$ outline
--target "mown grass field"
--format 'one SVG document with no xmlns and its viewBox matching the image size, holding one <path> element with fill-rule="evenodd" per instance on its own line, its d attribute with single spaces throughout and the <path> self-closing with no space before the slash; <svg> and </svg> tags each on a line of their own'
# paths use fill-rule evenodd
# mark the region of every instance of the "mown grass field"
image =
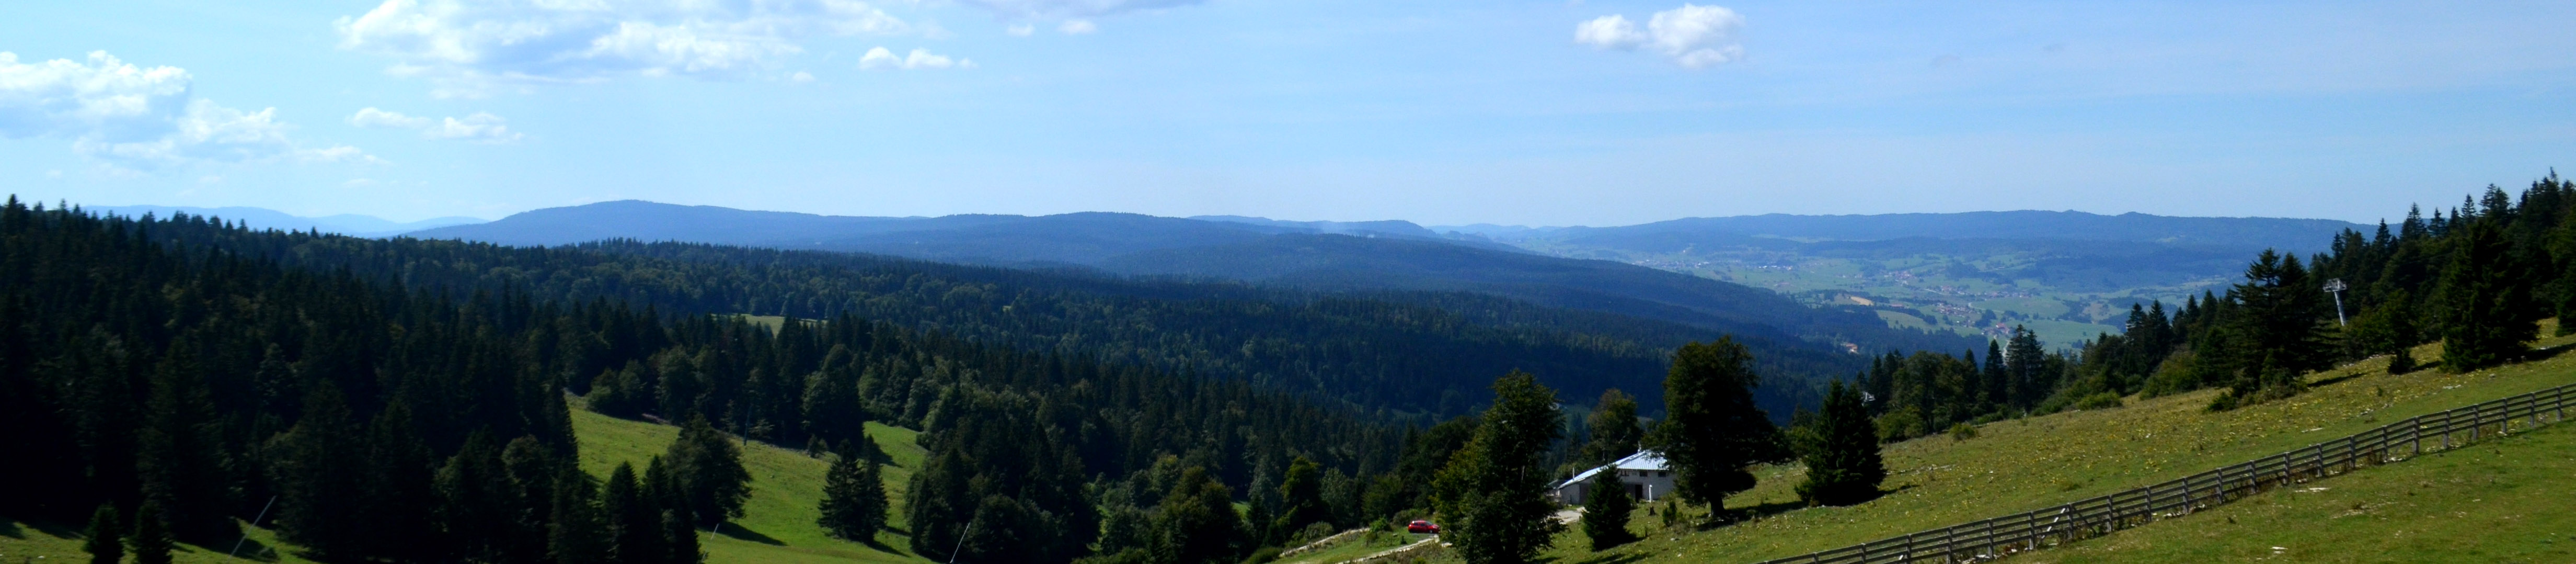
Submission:
<svg viewBox="0 0 2576 564">
<path fill-rule="evenodd" d="M 883 472 L 894 506 L 890 532 L 881 532 L 873 545 L 828 538 L 815 523 L 827 461 L 754 441 L 744 448 L 746 465 L 754 479 L 745 517 L 716 532 L 699 533 L 710 563 L 875 562 L 927 562 L 910 552 L 904 530 L 901 492 L 912 471 L 921 463 L 925 452 L 914 441 L 915 431 L 869 423 L 866 431 L 894 460 Z M 678 428 L 644 422 L 620 420 L 577 409 L 572 416 L 581 449 L 581 467 L 587 472 L 602 479 L 620 462 L 632 463 L 640 470 L 651 457 L 662 453 L 677 436 Z M 0 520 L 0 563 L 86 561 L 78 526 L 43 525 Z M 303 563 L 292 546 L 279 546 L 273 555 L 267 552 L 274 532 L 253 528 L 243 555 L 270 562 Z M 212 547 L 185 546 L 174 558 L 179 563 L 238 562 L 224 557 L 230 543 Z"/>
<path fill-rule="evenodd" d="M 2426 455 L 2401 463 L 2369 467 L 2342 476 L 2280 490 L 2191 515 L 2012 559 L 2030 563 L 2146 563 L 2236 561 L 2335 562 L 2576 562 L 2576 425 L 2553 425 L 2456 450 Z"/>
<path fill-rule="evenodd" d="M 1852 507 L 1803 508 L 1791 490 L 1804 472 L 1794 465 L 1758 468 L 1759 486 L 1729 499 L 1729 508 L 1753 508 L 1756 520 L 1700 531 L 1686 525 L 1666 530 L 1642 508 L 1631 524 L 1649 538 L 1608 552 L 1589 552 L 1579 532 L 1562 534 L 1550 554 L 1558 564 L 1626 562 L 1752 562 L 1807 553 L 1998 515 L 2065 503 L 2171 479 L 2361 431 L 2395 420 L 2576 381 L 2576 355 L 2560 355 L 2543 360 L 2465 374 L 2422 371 L 2404 375 L 2385 375 L 2385 359 L 2372 359 L 2309 376 L 2315 387 L 2298 397 L 2223 413 L 2204 411 L 2215 390 L 2144 400 L 2132 397 L 2125 407 L 2005 421 L 1979 427 L 1979 437 L 1961 441 L 1937 435 L 1888 446 L 1884 451 L 1891 474 L 1883 498 Z M 2560 506 L 2576 506 L 2566 495 L 2576 476 L 2557 474 Z M 2432 472 L 2407 468 L 2409 461 L 2370 472 Z M 2438 345 L 2415 350 L 2418 358 L 2439 358 Z M 2576 339 L 2552 338 L 2537 345 L 2564 347 Z M 2489 458 L 2487 464 L 2520 465 L 2522 460 Z M 2452 538 L 2471 545 L 2478 536 L 2462 532 Z M 2485 446 L 2448 457 L 2474 458 Z M 2119 542 L 2126 531 L 2093 543 Z M 2337 477 L 2318 484 L 2338 488 Z"/>
</svg>

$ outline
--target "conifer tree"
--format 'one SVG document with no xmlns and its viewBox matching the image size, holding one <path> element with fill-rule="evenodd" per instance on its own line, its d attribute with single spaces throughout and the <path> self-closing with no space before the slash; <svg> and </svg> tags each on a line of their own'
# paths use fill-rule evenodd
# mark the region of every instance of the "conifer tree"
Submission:
<svg viewBox="0 0 2576 564">
<path fill-rule="evenodd" d="M 2462 373 L 2519 359 L 2537 333 L 2537 323 L 2525 311 L 2530 308 L 2528 287 L 2512 260 L 2510 247 L 2493 221 L 2475 221 L 2465 227 L 2451 259 L 2445 267 L 2441 282 L 2442 302 L 2447 308 L 2442 330 L 2444 342 L 2443 367 L 2447 372 Z"/>
<path fill-rule="evenodd" d="M 876 532 L 883 527 L 887 517 L 888 499 L 882 483 L 880 462 L 855 455 L 845 454 L 838 457 L 827 473 L 818 524 L 832 537 L 861 542 L 871 542 Z"/>
<path fill-rule="evenodd" d="M 1618 476 L 1620 470 L 1614 467 L 1604 467 L 1594 475 L 1585 488 L 1587 494 L 1581 516 L 1582 528 L 1590 543 L 1591 551 L 1605 550 L 1636 540 L 1635 535 L 1626 527 L 1637 503 Z"/>
<path fill-rule="evenodd" d="M 215 437 L 209 436 L 213 407 L 192 355 L 170 355 L 155 370 L 145 421 L 140 433 L 138 465 L 144 499 L 155 501 L 166 513 L 156 518 L 165 520 L 170 534 L 198 543 L 210 542 L 238 533 L 225 509 L 230 505 Z"/>
<path fill-rule="evenodd" d="M 1687 502 L 1711 506 L 1713 518 L 1727 495 L 1752 488 L 1755 480 L 1746 467 L 1777 456 L 1778 433 L 1764 412 L 1755 406 L 1751 389 L 1759 384 L 1759 377 L 1753 373 L 1751 352 L 1729 336 L 1713 342 L 1687 344 L 1677 350 L 1665 383 L 1666 419 L 1654 429 L 1651 444 L 1661 452 L 1675 476 L 1676 495 Z"/>
<path fill-rule="evenodd" d="M 1644 431 L 1637 418 L 1637 403 L 1634 397 L 1615 388 L 1604 391 L 1591 414 L 1586 417 L 1586 424 L 1591 436 L 1581 452 L 1582 462 L 1586 465 L 1604 464 L 1624 458 L 1637 452 L 1644 437 Z"/>
<path fill-rule="evenodd" d="M 91 555 L 91 564 L 118 564 L 122 559 L 126 549 L 122 538 L 122 518 L 112 505 L 103 504 L 94 513 L 85 535 L 83 550 Z"/>
<path fill-rule="evenodd" d="M 1553 519 L 1554 504 L 1545 497 L 1550 480 L 1540 460 L 1562 433 L 1562 416 L 1555 407 L 1554 391 L 1538 383 L 1533 375 L 1516 370 L 1494 382 L 1495 398 L 1468 446 L 1455 455 L 1437 479 L 1444 499 L 1438 511 L 1452 522 L 1443 535 L 1453 543 L 1462 559 L 1471 564 L 1519 564 L 1531 562 L 1565 525 Z"/>
<path fill-rule="evenodd" d="M 1815 505 L 1847 505 L 1872 499 L 1878 495 L 1878 487 L 1886 475 L 1880 450 L 1879 433 L 1862 404 L 1857 391 L 1837 381 L 1831 384 L 1823 406 L 1812 427 L 1801 430 L 1799 441 L 1807 471 L 1805 480 L 1795 488 L 1802 499 Z"/>
<path fill-rule="evenodd" d="M 554 489 L 547 541 L 547 553 L 554 564 L 594 564 L 608 562 L 610 541 L 597 502 L 597 486 L 588 475 L 566 465 L 560 473 Z"/>
<path fill-rule="evenodd" d="M 132 543 L 135 564 L 170 564 L 172 560 L 171 553 L 174 542 L 162 516 L 166 513 L 158 502 L 147 499 L 138 509 L 133 530 Z"/>
<path fill-rule="evenodd" d="M 669 471 L 662 458 L 657 456 L 649 461 L 644 477 L 644 483 L 650 491 L 648 495 L 658 501 L 669 554 L 662 562 L 669 564 L 699 564 L 707 557 L 701 548 L 694 524 L 696 520 L 689 508 L 677 478 Z"/>
<path fill-rule="evenodd" d="M 749 494 L 750 477 L 742 462 L 740 449 L 702 417 L 693 417 L 683 428 L 678 438 L 669 446 L 664 458 L 691 510 L 705 527 L 742 516 L 742 507 Z"/>
<path fill-rule="evenodd" d="M 662 519 L 663 512 L 657 500 L 651 499 L 639 479 L 631 464 L 620 462 L 604 485 L 601 500 L 601 514 L 607 518 L 608 537 L 612 540 L 610 553 L 616 562 L 637 562 L 649 564 L 661 564 L 670 553 Z"/>
</svg>

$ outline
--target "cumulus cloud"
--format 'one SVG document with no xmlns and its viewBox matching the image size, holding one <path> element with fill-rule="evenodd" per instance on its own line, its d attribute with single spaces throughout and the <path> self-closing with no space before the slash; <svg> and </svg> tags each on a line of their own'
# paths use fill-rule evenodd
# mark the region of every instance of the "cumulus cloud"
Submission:
<svg viewBox="0 0 2576 564">
<path fill-rule="evenodd" d="M 523 135 L 508 130 L 505 119 L 490 113 L 476 113 L 461 119 L 452 117 L 435 120 L 425 117 L 416 117 L 372 107 L 360 110 L 347 121 L 353 125 L 361 127 L 408 129 L 420 130 L 423 138 L 448 140 L 453 139 L 470 140 L 493 143 L 519 140 Z"/>
<path fill-rule="evenodd" d="M 1057 28 L 1060 33 L 1071 35 L 1091 34 L 1097 31 L 1097 27 L 1092 21 L 1081 19 L 1063 21 Z"/>
<path fill-rule="evenodd" d="M 1036 27 L 1032 24 L 1015 24 L 1006 27 L 1005 32 L 1009 35 L 1023 37 L 1029 36 L 1033 34 Z"/>
<path fill-rule="evenodd" d="M 429 76 L 443 82 L 442 94 L 473 94 L 496 82 L 584 82 L 624 75 L 734 78 L 771 67 L 775 60 L 804 51 L 798 41 L 814 35 L 899 34 L 916 30 L 911 24 L 860 0 L 759 0 L 718 2 L 699 0 L 387 0 L 364 14 L 337 20 L 340 48 L 384 55 L 396 60 L 392 73 Z"/>
<path fill-rule="evenodd" d="M 802 84 L 814 82 L 816 78 L 808 72 L 802 71 L 798 71 L 789 77 L 790 82 Z"/>
<path fill-rule="evenodd" d="M 1734 37 L 1745 21 L 1741 15 L 1725 7 L 1685 4 L 1681 7 L 1652 14 L 1643 30 L 1621 14 L 1604 16 L 1578 24 L 1574 35 L 1577 43 L 1605 49 L 1635 50 L 1644 49 L 1658 53 L 1687 68 L 1697 69 L 1742 59 L 1744 50 Z"/>
<path fill-rule="evenodd" d="M 274 107 L 250 113 L 192 95 L 192 76 L 183 69 L 167 66 L 144 68 L 124 62 L 104 52 L 92 52 L 81 63 L 65 59 L 24 64 L 15 53 L 0 52 L 0 136 L 15 138 L 55 137 L 72 139 L 74 150 L 121 168 L 146 169 L 191 162 L 235 162 L 289 159 L 308 161 L 380 161 L 352 147 L 305 149 L 290 139 L 288 125 L 278 120 Z"/>
<path fill-rule="evenodd" d="M 428 127 L 432 122 L 427 118 L 415 117 L 371 107 L 362 109 L 347 120 L 353 126 L 373 128 L 393 128 L 410 129 Z"/>
<path fill-rule="evenodd" d="M 933 54 L 925 49 L 914 49 L 904 56 L 898 56 L 884 47 L 876 47 L 871 49 L 862 56 L 859 67 L 863 70 L 882 70 L 901 69 L 906 70 L 923 69 L 974 68 L 976 64 L 968 59 L 953 59 L 947 56 Z"/>
</svg>

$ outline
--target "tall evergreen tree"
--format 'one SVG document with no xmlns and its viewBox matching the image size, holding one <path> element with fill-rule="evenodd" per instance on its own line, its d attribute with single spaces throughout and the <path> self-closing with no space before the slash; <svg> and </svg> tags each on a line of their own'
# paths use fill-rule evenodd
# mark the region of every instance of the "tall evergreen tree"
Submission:
<svg viewBox="0 0 2576 564">
<path fill-rule="evenodd" d="M 102 504 L 94 514 L 85 535 L 83 550 L 91 555 L 91 564 L 117 564 L 122 560 L 125 550 L 122 534 L 123 525 L 121 516 L 112 505 Z"/>
<path fill-rule="evenodd" d="M 713 526 L 742 515 L 743 504 L 749 495 L 750 477 L 742 462 L 742 454 L 737 446 L 702 417 L 694 417 L 684 426 L 679 436 L 669 447 L 664 457 L 690 508 L 704 526 Z"/>
<path fill-rule="evenodd" d="M 1552 443 L 1561 437 L 1562 415 L 1557 411 L 1554 391 L 1538 383 L 1532 374 L 1515 371 L 1494 382 L 1495 399 L 1470 442 L 1440 473 L 1438 480 L 1446 498 L 1439 511 L 1452 522 L 1444 532 L 1461 557 L 1470 564 L 1520 564 L 1530 562 L 1552 542 L 1553 536 L 1565 526 L 1552 518 L 1555 504 L 1545 497 L 1550 479 L 1541 464 Z"/>
<path fill-rule="evenodd" d="M 170 564 L 174 541 L 163 517 L 168 512 L 155 500 L 147 499 L 138 510 L 132 536 L 134 564 Z"/>
<path fill-rule="evenodd" d="M 1686 344 L 1677 350 L 1665 383 L 1666 419 L 1653 430 L 1651 445 L 1661 452 L 1675 476 L 1675 494 L 1682 500 L 1721 509 L 1725 496 L 1752 488 L 1755 479 L 1746 467 L 1778 456 L 1778 432 L 1763 411 L 1754 405 L 1752 390 L 1761 380 L 1752 372 L 1753 360 L 1749 351 L 1730 336 L 1712 342 Z"/>
<path fill-rule="evenodd" d="M 1637 416 L 1637 403 L 1634 397 L 1613 387 L 1603 392 L 1592 412 L 1585 418 L 1590 437 L 1580 454 L 1583 464 L 1589 466 L 1609 463 L 1633 454 L 1639 450 L 1645 432 Z"/>
<path fill-rule="evenodd" d="M 609 562 L 610 540 L 597 503 L 597 487 L 593 479 L 568 464 L 561 472 L 554 488 L 548 537 L 548 555 L 554 564 L 591 564 Z"/>
<path fill-rule="evenodd" d="M 658 500 L 669 553 L 662 562 L 669 564 L 699 564 L 707 557 L 701 547 L 694 524 L 696 520 L 689 507 L 682 486 L 658 455 L 648 463 L 644 481 L 649 490 L 649 496 Z"/>
<path fill-rule="evenodd" d="M 662 522 L 663 512 L 658 501 L 650 497 L 631 464 L 621 462 L 613 471 L 604 485 L 601 500 L 601 514 L 606 517 L 610 551 L 614 561 L 624 563 L 662 564 L 669 556 L 668 538 Z"/>
<path fill-rule="evenodd" d="M 309 392 L 303 406 L 303 419 L 277 440 L 278 461 L 272 466 L 279 491 L 277 520 L 283 536 L 327 558 L 352 559 L 365 557 L 369 546 L 361 500 L 365 500 L 363 461 L 350 455 L 366 450 L 356 432 L 359 428 L 337 386 L 325 380 Z"/>
<path fill-rule="evenodd" d="M 2513 260 L 2510 247 L 2494 221 L 2477 221 L 2467 225 L 2441 278 L 2441 299 L 2446 309 L 2442 331 L 2444 341 L 2443 368 L 2451 372 L 2466 372 L 2518 359 L 2527 349 L 2527 344 L 2537 335 L 2537 324 L 2527 312 L 2531 309 L 2528 286 Z"/>
<path fill-rule="evenodd" d="M 1620 478 L 1618 468 L 1604 468 L 1595 474 L 1585 488 L 1587 494 L 1581 515 L 1581 526 L 1590 543 L 1591 551 L 1605 550 L 1636 540 L 1636 536 L 1627 527 L 1637 502 Z"/>
<path fill-rule="evenodd" d="M 1835 382 L 1830 385 L 1824 405 L 1811 427 L 1800 430 L 1799 442 L 1807 471 L 1805 480 L 1795 488 L 1801 498 L 1811 504 L 1828 505 L 1847 505 L 1875 498 L 1886 473 L 1881 455 L 1878 429 L 1868 416 L 1856 389 Z"/>
<path fill-rule="evenodd" d="M 876 532 L 883 527 L 887 519 L 888 499 L 882 483 L 880 462 L 855 455 L 845 454 L 838 457 L 827 473 L 818 524 L 832 537 L 861 542 L 872 542 Z"/>
<path fill-rule="evenodd" d="M 191 354 L 171 354 L 155 369 L 145 422 L 140 434 L 139 474 L 144 498 L 163 510 L 164 515 L 154 516 L 170 526 L 169 532 L 182 539 L 200 543 L 214 542 L 238 533 L 227 510 L 231 506 L 216 437 L 212 436 L 213 405 Z"/>
</svg>

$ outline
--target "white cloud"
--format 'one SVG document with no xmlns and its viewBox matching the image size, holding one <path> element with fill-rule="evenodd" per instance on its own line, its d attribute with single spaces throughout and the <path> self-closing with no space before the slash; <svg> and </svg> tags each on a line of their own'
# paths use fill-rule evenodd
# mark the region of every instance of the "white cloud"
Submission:
<svg viewBox="0 0 2576 564">
<path fill-rule="evenodd" d="M 983 8 L 1005 18 L 1020 19 L 1076 18 L 1111 15 L 1135 11 L 1176 7 L 1203 3 L 1205 0 L 960 0 L 966 4 Z"/>
<path fill-rule="evenodd" d="M 860 0 L 387 0 L 367 13 L 335 21 L 341 48 L 385 55 L 395 60 L 391 73 L 428 76 L 441 82 L 443 94 L 475 94 L 496 82 L 585 82 L 625 75 L 734 78 L 771 65 L 778 59 L 804 51 L 798 41 L 813 35 L 900 34 L 916 30 L 911 24 Z"/>
<path fill-rule="evenodd" d="M 429 118 L 415 117 L 371 107 L 361 109 L 347 121 L 353 126 L 373 128 L 389 128 L 412 129 L 426 127 L 432 123 Z"/>
<path fill-rule="evenodd" d="M 1012 24 L 1004 29 L 1008 35 L 1023 37 L 1029 36 L 1033 34 L 1036 27 L 1032 24 Z"/>
<path fill-rule="evenodd" d="M 355 178 L 344 182 L 343 186 L 353 188 L 371 186 L 379 183 L 373 179 L 365 178 Z"/>
<path fill-rule="evenodd" d="M 144 169 L 198 161 L 238 162 L 307 156 L 288 136 L 289 126 L 278 120 L 274 107 L 251 113 L 192 96 L 192 76 L 183 69 L 167 66 L 146 68 L 128 64 L 104 52 L 91 52 L 82 63 L 65 59 L 23 64 L 15 53 L 0 52 L 0 137 L 19 138 L 54 137 L 71 139 L 75 150 L 119 168 Z M 357 159 L 365 154 L 349 147 L 342 160 Z"/>
<path fill-rule="evenodd" d="M 1097 27 L 1092 21 L 1081 19 L 1074 19 L 1062 22 L 1057 29 L 1060 33 L 1071 35 L 1091 34 L 1097 31 Z"/>
<path fill-rule="evenodd" d="M 427 128 L 423 133 L 424 137 L 435 139 L 464 139 L 492 143 L 508 142 L 520 139 L 522 135 L 508 130 L 505 119 L 489 113 L 476 113 L 461 119 L 450 117 L 446 118 L 438 125 Z"/>
<path fill-rule="evenodd" d="M 798 71 L 789 77 L 790 82 L 802 84 L 814 82 L 816 78 L 808 72 L 802 71 Z"/>
<path fill-rule="evenodd" d="M 514 141 L 524 137 L 507 129 L 505 119 L 489 113 L 476 113 L 462 119 L 451 117 L 435 120 L 425 117 L 417 117 L 371 107 L 360 110 L 348 120 L 350 124 L 361 127 L 377 127 L 421 130 L 423 138 L 432 139 L 465 139 L 494 143 Z"/>
<path fill-rule="evenodd" d="M 1633 22 L 1620 15 L 1603 16 L 1576 25 L 1575 42 L 1600 48 L 1629 50 L 1643 48 L 1659 53 L 1687 68 L 1697 69 L 1742 59 L 1744 51 L 1734 36 L 1745 23 L 1741 15 L 1725 7 L 1685 4 L 1680 7 L 1655 13 L 1641 32 Z"/>
<path fill-rule="evenodd" d="M 1597 18 L 1578 25 L 1576 30 L 1575 39 L 1577 43 L 1603 48 L 1629 49 L 1645 42 L 1647 38 L 1632 22 L 1623 16 L 1614 14 Z"/>
<path fill-rule="evenodd" d="M 934 54 L 925 49 L 914 49 L 904 56 L 897 56 L 884 47 L 874 47 L 862 56 L 859 67 L 863 70 L 916 69 L 975 68 L 975 63 L 967 59 L 956 59 L 946 56 Z"/>
</svg>

